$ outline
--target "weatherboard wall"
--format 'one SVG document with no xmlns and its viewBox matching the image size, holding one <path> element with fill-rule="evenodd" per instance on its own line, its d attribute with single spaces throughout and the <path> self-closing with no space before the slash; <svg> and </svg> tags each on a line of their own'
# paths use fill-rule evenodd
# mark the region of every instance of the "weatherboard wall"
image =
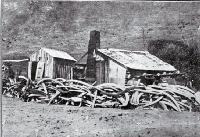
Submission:
<svg viewBox="0 0 200 137">
<path fill-rule="evenodd" d="M 30 56 L 30 63 L 33 62 L 38 62 L 36 63 L 40 62 L 44 62 L 45 66 L 44 67 L 44 72 L 43 77 L 49 78 L 53 78 L 53 57 L 51 56 L 43 50 L 41 48 L 40 50 L 36 52 Z M 30 77 L 31 71 L 34 71 L 31 69 L 31 65 L 29 65 L 29 70 L 28 68 L 29 74 L 29 79 L 31 76 Z M 30 78 L 33 79 L 35 78 Z"/>
<path fill-rule="evenodd" d="M 31 55 L 30 58 L 29 66 L 28 70 L 29 78 L 33 79 L 35 78 L 31 78 L 31 71 L 33 71 L 30 64 L 33 62 L 37 62 L 38 65 L 38 62 L 44 62 L 44 73 L 42 77 L 49 78 L 56 78 L 60 77 L 62 78 L 71 79 L 73 75 L 73 72 L 72 68 L 74 61 L 70 60 L 64 59 L 53 57 L 48 53 L 44 51 L 46 50 L 41 49 Z"/>
<path fill-rule="evenodd" d="M 58 58 L 54 58 L 53 69 L 53 78 L 59 78 L 72 79 L 73 77 L 73 66 L 74 62 L 69 60 L 60 59 Z"/>
<path fill-rule="evenodd" d="M 96 67 L 96 78 L 97 84 L 108 83 L 113 83 L 124 86 L 125 84 L 126 68 L 111 60 L 105 56 L 103 56 L 99 54 L 98 57 L 99 55 L 102 59 L 101 60 L 97 60 Z"/>
</svg>

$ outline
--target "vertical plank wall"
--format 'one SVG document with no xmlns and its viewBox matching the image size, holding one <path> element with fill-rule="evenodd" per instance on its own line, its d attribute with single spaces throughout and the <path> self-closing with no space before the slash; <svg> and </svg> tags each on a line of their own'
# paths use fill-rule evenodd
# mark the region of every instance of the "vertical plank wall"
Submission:
<svg viewBox="0 0 200 137">
<path fill-rule="evenodd" d="M 54 78 L 59 78 L 72 79 L 73 77 L 73 68 L 72 70 L 73 64 L 75 62 L 68 60 L 61 59 L 57 58 L 54 58 Z"/>
</svg>

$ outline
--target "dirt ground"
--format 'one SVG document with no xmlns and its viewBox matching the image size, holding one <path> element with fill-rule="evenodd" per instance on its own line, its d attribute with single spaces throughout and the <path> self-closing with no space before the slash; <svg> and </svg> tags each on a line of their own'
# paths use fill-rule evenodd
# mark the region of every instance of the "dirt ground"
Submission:
<svg viewBox="0 0 200 137">
<path fill-rule="evenodd" d="M 128 110 L 101 108 L 75 107 L 71 106 L 59 105 L 53 105 L 41 104 L 34 102 L 23 102 L 17 99 L 9 98 L 2 96 L 2 133 L 3 137 L 74 137 L 78 136 L 85 137 L 92 137 L 96 136 L 103 137 L 159 137 L 200 137 L 200 113 L 195 112 L 177 112 L 157 110 Z"/>
</svg>

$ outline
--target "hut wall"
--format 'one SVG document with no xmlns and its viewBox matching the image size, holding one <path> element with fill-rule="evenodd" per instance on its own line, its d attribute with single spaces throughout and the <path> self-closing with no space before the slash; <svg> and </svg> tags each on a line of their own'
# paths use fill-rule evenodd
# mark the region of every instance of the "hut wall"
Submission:
<svg viewBox="0 0 200 137">
<path fill-rule="evenodd" d="M 46 59 L 47 58 L 46 62 L 45 63 L 45 72 L 44 77 L 53 78 L 53 63 L 54 59 L 51 55 L 50 57 L 47 53 L 46 57 L 47 55 Z"/>
<path fill-rule="evenodd" d="M 31 76 L 32 62 L 44 62 L 44 77 L 49 78 L 53 78 L 53 57 L 51 56 L 43 50 L 41 48 L 40 50 L 36 52 L 30 56 L 30 61 L 28 70 L 29 72 L 28 71 L 29 75 L 29 79 Z M 31 79 L 33 79 L 32 77 Z"/>
<path fill-rule="evenodd" d="M 125 84 L 126 68 L 125 68 L 120 65 L 116 63 L 111 60 L 108 60 L 105 64 L 105 82 L 115 83 L 116 84 L 124 86 Z"/>
<path fill-rule="evenodd" d="M 40 50 L 36 52 L 30 56 L 30 61 L 34 61 L 39 62 L 40 61 L 45 62 L 49 62 L 47 61 L 52 60 L 53 57 L 51 56 L 43 50 L 41 48 Z"/>
<path fill-rule="evenodd" d="M 53 74 L 54 72 L 53 77 L 54 78 L 59 78 L 72 79 L 73 77 L 73 66 L 74 62 L 69 60 L 60 59 L 58 58 L 54 58 L 53 69 Z"/>
<path fill-rule="evenodd" d="M 86 64 L 75 64 L 75 66 L 73 68 L 73 79 L 75 79 L 80 80 L 85 78 L 86 72 Z"/>
<path fill-rule="evenodd" d="M 1 63 L 8 69 L 9 67 L 7 67 L 8 63 L 10 65 L 10 70 L 7 70 L 3 71 L 2 69 L 2 80 L 3 78 L 7 79 L 9 75 L 9 71 L 13 71 L 15 79 L 16 78 L 19 76 L 23 76 L 27 77 L 28 73 L 27 74 L 28 70 L 28 61 L 23 61 L 21 62 L 5 62 Z"/>
<path fill-rule="evenodd" d="M 96 80 L 97 84 L 105 83 L 105 61 L 97 61 L 96 64 Z"/>
<path fill-rule="evenodd" d="M 109 60 L 107 58 L 105 61 L 105 82 L 108 83 L 109 81 Z"/>
<path fill-rule="evenodd" d="M 139 76 L 140 76 L 144 73 L 147 73 L 147 71 L 143 70 L 136 70 L 131 69 L 127 70 L 129 71 L 132 77 Z"/>
<path fill-rule="evenodd" d="M 25 61 L 21 62 L 15 62 L 17 63 L 13 62 L 11 68 L 12 68 L 14 72 L 16 77 L 22 75 L 20 76 L 24 76 L 27 77 L 28 73 L 27 74 L 28 70 L 27 72 L 28 68 L 28 61 Z"/>
</svg>

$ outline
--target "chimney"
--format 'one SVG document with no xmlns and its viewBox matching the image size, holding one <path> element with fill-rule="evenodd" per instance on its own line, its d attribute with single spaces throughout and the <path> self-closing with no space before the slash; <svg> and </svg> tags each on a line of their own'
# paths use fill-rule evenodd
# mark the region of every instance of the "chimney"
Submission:
<svg viewBox="0 0 200 137">
<path fill-rule="evenodd" d="M 94 55 L 95 52 L 96 54 L 96 50 L 100 48 L 100 32 L 95 30 L 93 31 L 91 31 L 90 34 L 90 38 L 88 48 L 88 49 L 87 66 L 86 64 L 87 68 L 86 73 L 86 80 L 92 82 L 96 81 L 96 63 Z"/>
</svg>

